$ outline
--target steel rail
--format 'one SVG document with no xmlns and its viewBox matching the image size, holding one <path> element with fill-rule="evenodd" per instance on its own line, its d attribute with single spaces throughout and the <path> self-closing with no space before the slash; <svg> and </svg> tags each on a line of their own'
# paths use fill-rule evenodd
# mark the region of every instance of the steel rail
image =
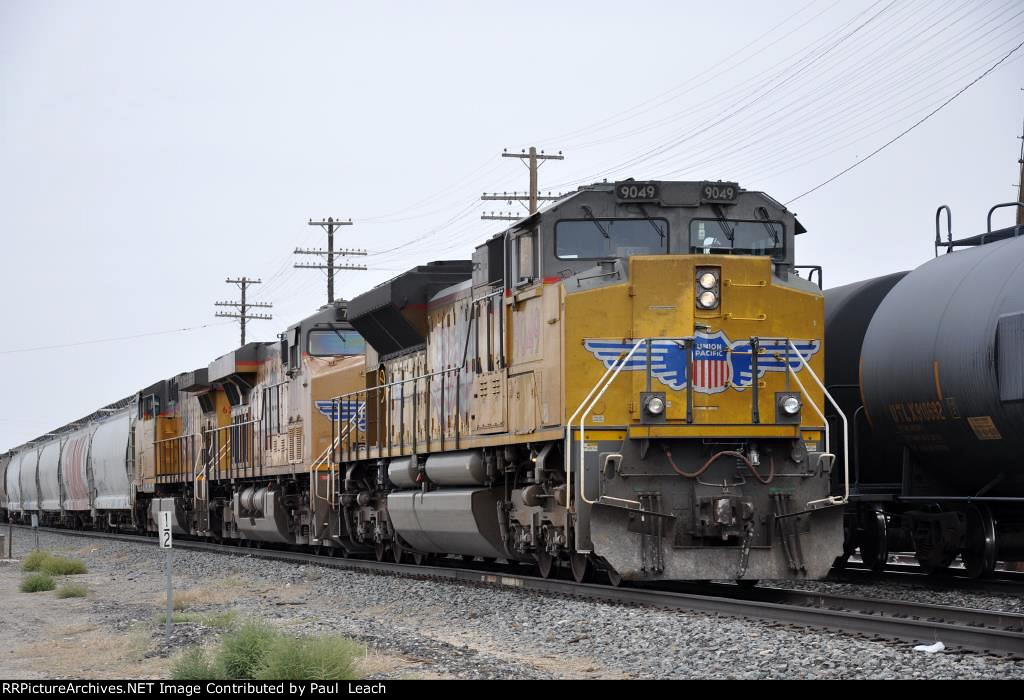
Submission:
<svg viewBox="0 0 1024 700">
<path fill-rule="evenodd" d="M 683 583 L 673 585 L 674 590 L 654 589 L 648 586 L 618 587 L 598 584 L 577 584 L 571 580 L 549 579 L 502 570 L 494 565 L 471 569 L 459 566 L 401 564 L 335 557 L 275 549 L 243 547 L 190 540 L 177 540 L 174 545 L 180 548 L 378 574 L 509 587 L 527 591 L 622 604 L 725 615 L 830 631 L 846 634 L 930 644 L 940 640 L 948 648 L 1024 657 L 1024 615 L 993 611 L 772 588 L 747 589 L 727 584 L 700 585 Z M 158 540 L 150 536 L 41 528 L 45 532 L 64 535 L 109 539 L 156 545 Z"/>
<path fill-rule="evenodd" d="M 1008 594 L 1020 596 L 1024 591 L 1024 572 L 1001 570 L 997 569 L 991 577 L 969 578 L 963 569 L 952 569 L 930 574 L 915 565 L 888 564 L 882 572 L 877 572 L 858 563 L 849 562 L 843 569 L 833 569 L 829 579 L 839 583 L 849 583 L 859 585 L 872 582 L 883 583 L 909 584 L 932 590 L 956 590 L 973 593 L 986 593 L 995 595 Z"/>
</svg>

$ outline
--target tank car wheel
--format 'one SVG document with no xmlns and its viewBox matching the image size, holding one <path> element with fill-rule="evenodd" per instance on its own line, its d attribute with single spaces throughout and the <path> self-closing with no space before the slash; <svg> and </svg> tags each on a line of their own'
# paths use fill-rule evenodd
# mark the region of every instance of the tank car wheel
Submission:
<svg viewBox="0 0 1024 700">
<path fill-rule="evenodd" d="M 880 509 L 876 509 L 866 515 L 864 526 L 860 534 L 860 552 L 864 564 L 876 573 L 880 573 L 885 567 L 888 557 L 887 523 L 884 512 Z"/>
<path fill-rule="evenodd" d="M 405 563 L 407 559 L 408 550 L 396 539 L 392 544 L 391 550 L 392 554 L 392 558 L 395 563 L 400 564 Z"/>
<path fill-rule="evenodd" d="M 535 555 L 536 563 L 538 572 L 541 578 L 547 579 L 551 577 L 555 570 L 555 559 L 550 553 L 543 549 L 539 549 Z"/>
<path fill-rule="evenodd" d="M 590 579 L 591 571 L 591 562 L 588 554 L 574 553 L 570 557 L 570 566 L 574 580 L 578 583 L 583 583 Z"/>
<path fill-rule="evenodd" d="M 424 553 L 416 551 L 413 551 L 411 555 L 413 563 L 418 566 L 422 565 L 427 559 L 428 555 Z"/>
<path fill-rule="evenodd" d="M 996 522 L 989 507 L 982 505 L 972 505 L 967 508 L 966 529 L 966 541 L 962 556 L 967 576 L 971 579 L 991 575 L 995 569 L 997 554 Z"/>
<path fill-rule="evenodd" d="M 388 549 L 387 543 L 383 541 L 378 541 L 375 546 L 375 554 L 377 562 L 383 562 L 386 557 Z"/>
</svg>

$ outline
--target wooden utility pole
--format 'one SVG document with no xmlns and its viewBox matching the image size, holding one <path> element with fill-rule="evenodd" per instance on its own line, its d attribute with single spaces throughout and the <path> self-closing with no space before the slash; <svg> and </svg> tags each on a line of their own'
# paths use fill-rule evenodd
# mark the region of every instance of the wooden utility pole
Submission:
<svg viewBox="0 0 1024 700">
<path fill-rule="evenodd" d="M 315 221 L 310 219 L 307 225 L 323 227 L 328 235 L 328 246 L 326 250 L 318 249 L 313 250 L 296 248 L 295 255 L 326 255 L 326 264 L 311 264 L 295 263 L 294 268 L 313 269 L 327 269 L 327 289 L 328 303 L 334 303 L 334 270 L 366 270 L 366 265 L 334 265 L 334 256 L 368 255 L 366 250 L 348 249 L 334 250 L 334 231 L 339 227 L 353 224 L 351 219 L 346 221 L 338 220 L 329 217 L 325 220 Z"/>
<path fill-rule="evenodd" d="M 559 200 L 561 196 L 553 196 L 550 192 L 545 196 L 538 191 L 538 171 L 543 162 L 549 160 L 565 160 L 560 150 L 557 155 L 546 154 L 542 151 L 538 152 L 536 148 L 532 146 L 527 150 L 522 150 L 519 154 L 509 152 L 506 148 L 501 155 L 508 158 L 518 158 L 526 162 L 529 172 L 529 192 L 521 194 L 517 192 L 489 193 L 483 193 L 480 200 L 489 201 L 508 201 L 511 205 L 513 201 L 527 201 L 529 214 L 535 213 L 538 209 L 538 202 Z M 523 217 L 509 214 L 491 212 L 484 214 L 481 218 L 485 220 L 517 220 Z"/>
<path fill-rule="evenodd" d="M 229 301 L 221 301 L 215 302 L 215 306 L 224 307 L 232 307 L 239 309 L 237 313 L 222 312 L 218 311 L 215 315 L 219 317 L 238 318 L 240 322 L 240 338 L 242 347 L 246 344 L 246 325 L 248 320 L 272 320 L 272 315 L 253 313 L 249 313 L 250 308 L 272 308 L 272 303 L 260 302 L 247 302 L 247 286 L 254 284 L 261 284 L 261 279 L 250 279 L 244 276 L 236 279 L 227 278 L 226 283 L 239 285 L 241 292 L 241 298 L 239 302 Z"/>
</svg>

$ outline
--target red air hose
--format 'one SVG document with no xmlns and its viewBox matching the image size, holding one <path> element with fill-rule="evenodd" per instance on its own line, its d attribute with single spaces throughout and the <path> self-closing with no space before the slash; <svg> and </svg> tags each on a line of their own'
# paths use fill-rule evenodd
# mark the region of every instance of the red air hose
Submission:
<svg viewBox="0 0 1024 700">
<path fill-rule="evenodd" d="M 695 472 L 687 472 L 681 469 L 677 466 L 672 458 L 671 452 L 669 448 L 663 447 L 664 452 L 669 463 L 675 472 L 684 477 L 689 478 L 696 478 L 702 475 L 715 461 L 724 456 L 731 456 L 739 459 L 743 461 L 753 476 L 761 483 L 765 485 L 770 484 L 774 477 L 774 458 L 770 456 L 768 477 L 764 478 L 753 464 L 745 455 L 740 452 L 731 450 L 724 450 L 714 454 Z"/>
</svg>

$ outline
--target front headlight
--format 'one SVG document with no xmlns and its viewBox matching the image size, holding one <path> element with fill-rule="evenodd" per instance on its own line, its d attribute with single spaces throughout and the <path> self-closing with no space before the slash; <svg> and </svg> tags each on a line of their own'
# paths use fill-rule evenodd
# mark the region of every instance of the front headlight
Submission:
<svg viewBox="0 0 1024 700">
<path fill-rule="evenodd" d="M 717 277 L 711 272 L 704 272 L 698 276 L 698 283 L 703 289 L 710 290 L 714 289 L 717 283 Z"/>
<path fill-rule="evenodd" d="M 801 405 L 800 400 L 795 396 L 786 396 L 780 403 L 780 407 L 784 413 L 791 415 L 795 415 L 800 411 Z"/>
<path fill-rule="evenodd" d="M 698 302 L 702 308 L 709 309 L 713 308 L 717 305 L 718 299 L 714 291 L 703 291 L 698 298 Z"/>
<path fill-rule="evenodd" d="M 646 408 L 647 412 L 656 416 L 662 414 L 665 409 L 665 400 L 657 396 L 653 396 L 647 401 Z"/>
</svg>

